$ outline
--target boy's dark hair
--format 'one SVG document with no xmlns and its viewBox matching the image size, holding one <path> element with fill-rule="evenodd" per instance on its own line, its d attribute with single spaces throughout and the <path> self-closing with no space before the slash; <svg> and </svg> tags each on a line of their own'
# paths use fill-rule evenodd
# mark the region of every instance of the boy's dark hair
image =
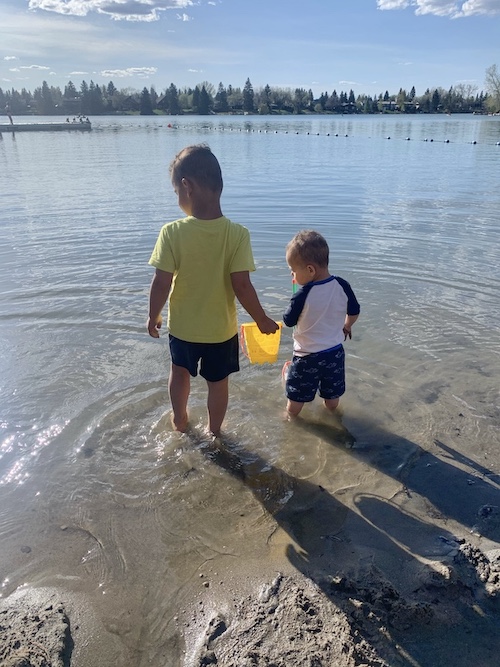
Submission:
<svg viewBox="0 0 500 667">
<path fill-rule="evenodd" d="M 298 260 L 306 265 L 311 264 L 324 268 L 328 267 L 329 257 L 329 248 L 324 236 L 313 230 L 302 230 L 295 235 L 286 247 L 286 256 L 291 259 Z"/>
<path fill-rule="evenodd" d="M 200 144 L 186 147 L 177 154 L 170 165 L 170 174 L 173 185 L 177 188 L 183 178 L 192 179 L 200 186 L 215 192 L 221 192 L 223 187 L 223 182 L 221 170 L 219 163 L 217 159 L 207 144 Z"/>
</svg>

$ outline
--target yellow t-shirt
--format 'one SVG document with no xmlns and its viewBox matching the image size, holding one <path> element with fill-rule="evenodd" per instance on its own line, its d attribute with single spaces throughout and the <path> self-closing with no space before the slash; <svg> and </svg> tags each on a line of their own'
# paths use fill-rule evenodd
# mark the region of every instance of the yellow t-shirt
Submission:
<svg viewBox="0 0 500 667">
<path fill-rule="evenodd" d="M 225 341 L 233 337 L 238 331 L 235 297 L 231 284 L 230 273 L 255 270 L 249 232 L 244 226 L 232 222 L 224 216 L 213 220 L 202 220 L 189 216 L 167 224 L 162 227 L 149 262 L 154 267 L 174 274 L 169 300 L 167 326 L 170 333 L 177 338 L 191 342 L 216 343 Z"/>
</svg>

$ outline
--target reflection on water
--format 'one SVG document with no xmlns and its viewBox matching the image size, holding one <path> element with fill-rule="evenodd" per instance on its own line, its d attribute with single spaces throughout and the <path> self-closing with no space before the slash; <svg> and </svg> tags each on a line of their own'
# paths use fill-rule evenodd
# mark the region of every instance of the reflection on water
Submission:
<svg viewBox="0 0 500 667">
<path fill-rule="evenodd" d="M 377 483 L 375 475 L 389 473 L 352 455 L 379 445 L 378 427 L 426 450 L 438 441 L 497 474 L 500 463 L 498 379 L 500 375 L 500 232 L 498 224 L 499 118 L 355 118 L 322 116 L 302 118 L 177 118 L 172 129 L 167 118 L 101 118 L 93 121 L 93 132 L 77 135 L 26 133 L 0 141 L 1 242 L 0 367 L 2 410 L 0 417 L 0 533 L 7 563 L 16 563 L 19 545 L 30 542 L 32 555 L 12 570 L 5 594 L 26 580 L 48 581 L 77 574 L 82 585 L 115 591 L 130 576 L 140 589 L 141 577 L 155 579 L 154 560 L 160 559 L 181 588 L 185 571 L 215 554 L 237 554 L 242 536 L 255 536 L 255 545 L 273 529 L 271 519 L 293 496 L 292 477 L 340 491 Z M 332 270 L 352 282 L 363 310 L 347 348 L 347 393 L 343 401 L 343 421 L 353 437 L 351 455 L 344 441 L 334 457 L 322 432 L 298 428 L 283 421 L 284 398 L 280 378 L 281 366 L 291 355 L 291 332 L 284 330 L 278 364 L 256 368 L 242 358 L 242 372 L 231 378 L 231 399 L 225 430 L 236 445 L 223 467 L 207 460 L 206 451 L 170 431 L 166 387 L 168 348 L 165 338 L 149 340 L 144 327 L 151 270 L 146 263 L 161 224 L 180 215 L 168 178 L 168 164 L 176 152 L 189 143 L 207 141 L 221 160 L 224 176 L 223 211 L 250 229 L 258 271 L 252 277 L 267 311 L 280 320 L 292 290 L 283 247 L 299 228 L 316 228 L 329 239 Z M 206 387 L 194 381 L 190 420 L 197 430 L 205 423 Z M 159 592 L 144 608 L 145 617 L 167 610 L 172 598 Z M 338 433 L 318 405 L 308 406 L 305 419 Z M 70 541 L 73 555 L 55 568 L 49 545 L 62 554 Z M 379 511 L 377 503 L 364 498 L 359 507 L 368 514 Z M 269 468 L 249 477 L 248 470 L 264 461 Z M 247 470 L 243 493 L 237 462 Z M 268 476 L 278 469 L 284 473 L 271 481 Z M 144 564 L 144 550 L 155 556 Z M 471 517 L 455 517 L 469 526 Z"/>
</svg>

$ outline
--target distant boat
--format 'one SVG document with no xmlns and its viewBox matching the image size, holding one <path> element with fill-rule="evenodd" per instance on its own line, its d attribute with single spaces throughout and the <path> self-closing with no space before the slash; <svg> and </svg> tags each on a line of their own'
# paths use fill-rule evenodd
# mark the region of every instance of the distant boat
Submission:
<svg viewBox="0 0 500 667">
<path fill-rule="evenodd" d="M 29 123 L 0 123 L 0 133 L 5 132 L 20 132 L 43 131 L 88 131 L 92 130 L 90 121 L 76 122 L 51 122 Z"/>
</svg>

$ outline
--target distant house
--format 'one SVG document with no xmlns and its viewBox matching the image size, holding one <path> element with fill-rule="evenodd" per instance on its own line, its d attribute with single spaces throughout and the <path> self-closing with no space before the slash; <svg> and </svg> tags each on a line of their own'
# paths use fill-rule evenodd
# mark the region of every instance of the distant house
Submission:
<svg viewBox="0 0 500 667">
<path fill-rule="evenodd" d="M 140 109 L 140 101 L 134 97 L 132 96 L 127 96 L 123 101 L 122 106 L 122 110 L 127 112 L 128 111 L 132 112 L 141 110 Z"/>
<path fill-rule="evenodd" d="M 168 113 L 170 105 L 170 101 L 169 98 L 167 94 L 160 96 L 156 104 L 157 108 Z"/>
<path fill-rule="evenodd" d="M 342 113 L 344 114 L 348 114 L 357 113 L 357 107 L 355 102 L 343 102 L 341 105 Z"/>
<path fill-rule="evenodd" d="M 405 102 L 404 105 L 404 112 L 407 113 L 415 113 L 419 112 L 420 108 L 418 103 L 412 102 Z"/>
<path fill-rule="evenodd" d="M 395 101 L 393 100 L 387 100 L 381 102 L 382 111 L 399 111 L 399 107 Z"/>
</svg>

